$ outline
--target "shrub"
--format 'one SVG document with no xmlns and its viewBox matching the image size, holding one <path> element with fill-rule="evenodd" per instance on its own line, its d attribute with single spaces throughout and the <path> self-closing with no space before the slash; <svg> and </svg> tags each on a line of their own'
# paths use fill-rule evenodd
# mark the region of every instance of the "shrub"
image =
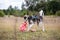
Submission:
<svg viewBox="0 0 60 40">
<path fill-rule="evenodd" d="M 48 12 L 44 15 L 53 15 L 53 13 L 52 12 Z"/>
<path fill-rule="evenodd" d="M 0 17 L 3 17 L 5 15 L 3 11 L 0 11 Z"/>
<path fill-rule="evenodd" d="M 60 16 L 60 11 L 57 11 L 56 14 L 58 16 Z"/>
</svg>

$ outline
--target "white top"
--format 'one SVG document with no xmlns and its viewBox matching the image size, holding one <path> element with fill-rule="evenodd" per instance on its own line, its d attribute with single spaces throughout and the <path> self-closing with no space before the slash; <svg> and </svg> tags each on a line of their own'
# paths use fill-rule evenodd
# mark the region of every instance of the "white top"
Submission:
<svg viewBox="0 0 60 40">
<path fill-rule="evenodd" d="M 44 16 L 44 13 L 42 9 L 41 11 L 39 11 L 40 16 Z"/>
</svg>

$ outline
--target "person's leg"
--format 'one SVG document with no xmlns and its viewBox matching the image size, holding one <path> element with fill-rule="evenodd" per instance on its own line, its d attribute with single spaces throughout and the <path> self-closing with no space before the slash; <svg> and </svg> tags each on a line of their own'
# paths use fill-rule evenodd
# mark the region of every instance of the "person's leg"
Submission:
<svg viewBox="0 0 60 40">
<path fill-rule="evenodd" d="M 37 22 L 38 30 L 40 30 L 40 20 L 41 19 L 37 18 Z"/>
<path fill-rule="evenodd" d="M 42 30 L 45 31 L 44 24 L 42 26 Z"/>
<path fill-rule="evenodd" d="M 45 31 L 44 24 L 43 22 L 39 22 L 39 27 L 42 27 L 42 30 Z"/>
<path fill-rule="evenodd" d="M 39 19 L 37 19 L 37 26 L 39 26 Z"/>
</svg>

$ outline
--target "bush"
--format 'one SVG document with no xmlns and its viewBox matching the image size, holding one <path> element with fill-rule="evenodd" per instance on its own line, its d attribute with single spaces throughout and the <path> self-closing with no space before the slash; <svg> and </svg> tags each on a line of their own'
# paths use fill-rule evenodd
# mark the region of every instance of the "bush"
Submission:
<svg viewBox="0 0 60 40">
<path fill-rule="evenodd" d="M 27 10 L 22 10 L 19 14 L 22 18 L 26 13 L 27 15 Z"/>
<path fill-rule="evenodd" d="M 54 15 L 52 12 L 48 12 L 44 15 Z"/>
<path fill-rule="evenodd" d="M 21 12 L 20 15 L 20 17 L 23 17 L 26 13 Z"/>
<path fill-rule="evenodd" d="M 5 15 L 3 11 L 0 11 L 0 17 L 3 17 Z"/>
<path fill-rule="evenodd" d="M 60 11 L 57 11 L 56 14 L 58 16 L 60 16 Z"/>
</svg>

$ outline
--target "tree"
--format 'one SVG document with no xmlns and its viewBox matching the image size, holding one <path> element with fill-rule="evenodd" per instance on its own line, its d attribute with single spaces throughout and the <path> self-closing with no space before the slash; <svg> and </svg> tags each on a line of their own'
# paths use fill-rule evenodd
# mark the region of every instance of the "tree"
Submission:
<svg viewBox="0 0 60 40">
<path fill-rule="evenodd" d="M 16 16 L 20 16 L 20 11 L 16 5 L 13 9 L 13 15 Z"/>
<path fill-rule="evenodd" d="M 25 4 L 23 2 L 22 4 L 22 8 L 21 6 L 22 10 L 26 9 L 24 8 Z"/>
<path fill-rule="evenodd" d="M 10 5 L 7 10 L 7 16 L 8 14 L 12 15 L 13 13 L 13 9 L 11 5 Z"/>
<path fill-rule="evenodd" d="M 60 3 L 55 1 L 51 1 L 49 2 L 48 3 L 48 10 L 53 12 L 54 15 L 56 12 L 56 11 L 60 10 Z"/>
<path fill-rule="evenodd" d="M 34 11 L 34 8 L 36 5 L 38 1 L 39 0 L 25 0 L 26 4 L 26 5 L 28 8 L 28 10 L 30 6 L 32 6 Z"/>
<path fill-rule="evenodd" d="M 60 2 L 60 0 L 51 0 L 53 1 Z"/>
</svg>

